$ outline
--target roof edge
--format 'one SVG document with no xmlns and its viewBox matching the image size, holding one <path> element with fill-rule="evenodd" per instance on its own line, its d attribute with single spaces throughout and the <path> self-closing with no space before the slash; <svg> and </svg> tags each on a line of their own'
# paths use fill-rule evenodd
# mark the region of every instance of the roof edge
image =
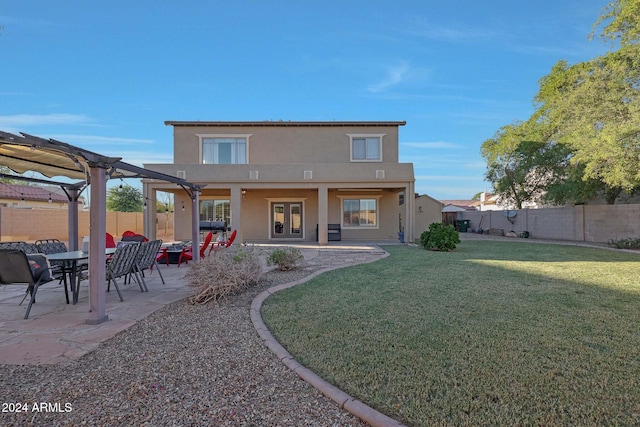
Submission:
<svg viewBox="0 0 640 427">
<path fill-rule="evenodd" d="M 406 125 L 406 121 L 164 121 L 165 125 L 177 127 L 193 127 L 198 126 L 221 127 L 241 126 L 252 127 L 344 127 L 357 126 L 364 127 L 387 126 L 402 126 Z"/>
</svg>

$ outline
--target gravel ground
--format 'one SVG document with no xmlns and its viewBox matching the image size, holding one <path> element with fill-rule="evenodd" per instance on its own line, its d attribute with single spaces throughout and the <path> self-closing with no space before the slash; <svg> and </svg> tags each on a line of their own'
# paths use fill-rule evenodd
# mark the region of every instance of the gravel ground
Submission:
<svg viewBox="0 0 640 427">
<path fill-rule="evenodd" d="M 361 426 L 365 424 L 336 405 L 285 367 L 264 345 L 253 328 L 249 315 L 250 302 L 262 290 L 281 283 L 288 283 L 312 272 L 315 268 L 309 267 L 304 270 L 266 273 L 258 286 L 244 294 L 226 299 L 217 305 L 193 306 L 182 300 L 165 307 L 104 343 L 95 351 L 67 365 L 20 366 L 3 365 L 0 386 L 3 407 L 0 422 L 2 426 L 219 426 Z M 40 402 L 47 406 L 40 409 Z"/>
</svg>

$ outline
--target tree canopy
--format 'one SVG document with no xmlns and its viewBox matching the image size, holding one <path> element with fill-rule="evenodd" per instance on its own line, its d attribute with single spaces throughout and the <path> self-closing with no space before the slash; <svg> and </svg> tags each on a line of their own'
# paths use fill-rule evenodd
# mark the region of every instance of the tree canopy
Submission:
<svg viewBox="0 0 640 427">
<path fill-rule="evenodd" d="M 564 60 L 557 61 L 550 73 L 540 79 L 538 92 L 534 99 L 537 110 L 526 122 L 511 124 L 500 129 L 493 137 L 482 144 L 481 152 L 487 163 L 486 178 L 493 183 L 495 192 L 503 199 L 519 206 L 525 201 L 536 201 L 543 198 L 554 203 L 583 202 L 599 194 L 604 195 L 611 204 L 623 190 L 630 194 L 640 187 L 640 43 L 640 0 L 618 0 L 608 4 L 603 13 L 594 25 L 594 31 L 603 25 L 601 38 L 619 42 L 619 48 L 588 61 L 570 65 Z"/>
<path fill-rule="evenodd" d="M 143 208 L 143 196 L 139 190 L 129 185 L 125 184 L 119 187 L 112 187 L 107 192 L 107 210 L 111 211 L 126 212 L 141 212 Z"/>
</svg>

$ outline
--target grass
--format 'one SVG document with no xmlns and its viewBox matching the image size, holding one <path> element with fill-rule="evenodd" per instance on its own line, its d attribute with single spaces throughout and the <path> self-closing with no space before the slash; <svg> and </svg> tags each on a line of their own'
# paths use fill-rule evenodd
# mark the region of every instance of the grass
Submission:
<svg viewBox="0 0 640 427">
<path fill-rule="evenodd" d="M 640 257 L 634 254 L 580 247 L 513 242 L 466 241 L 453 252 L 433 252 L 411 247 L 387 247 L 391 256 L 379 262 L 333 271 L 304 284 L 276 294 L 265 301 L 261 315 L 276 338 L 303 364 L 348 393 L 393 418 L 410 425 L 638 425 L 640 421 Z"/>
</svg>

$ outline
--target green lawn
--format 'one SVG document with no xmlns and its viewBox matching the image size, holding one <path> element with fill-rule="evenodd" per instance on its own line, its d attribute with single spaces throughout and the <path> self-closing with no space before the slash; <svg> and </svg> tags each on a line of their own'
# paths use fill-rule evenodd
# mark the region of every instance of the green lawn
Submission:
<svg viewBox="0 0 640 427">
<path fill-rule="evenodd" d="M 410 425 L 640 425 L 640 255 L 581 247 L 514 242 L 470 241 L 460 243 L 454 252 L 445 253 L 401 246 L 385 247 L 392 255 L 378 262 L 329 272 L 307 283 L 278 293 L 267 299 L 261 313 L 275 337 L 303 364 L 348 393 L 384 413 Z"/>
</svg>

